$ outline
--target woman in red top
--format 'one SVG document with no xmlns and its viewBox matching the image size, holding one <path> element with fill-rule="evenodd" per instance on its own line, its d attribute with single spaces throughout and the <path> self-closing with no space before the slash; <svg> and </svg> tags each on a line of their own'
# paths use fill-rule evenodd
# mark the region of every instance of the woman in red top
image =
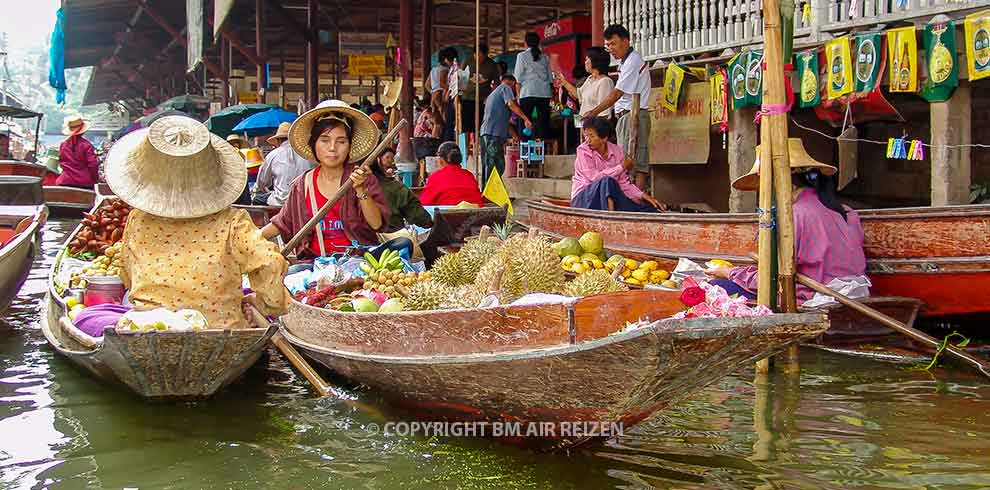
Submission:
<svg viewBox="0 0 990 490">
<path fill-rule="evenodd" d="M 264 237 L 269 238 L 279 235 L 287 240 L 294 236 L 349 178 L 354 187 L 346 193 L 300 244 L 296 250 L 297 256 L 325 256 L 343 252 L 353 245 L 369 247 L 379 244 L 377 233 L 383 230 L 390 215 L 390 210 L 377 179 L 371 173 L 358 167 L 357 163 L 369 154 L 377 143 L 381 133 L 367 115 L 338 100 L 327 100 L 298 118 L 291 126 L 288 137 L 293 150 L 305 159 L 318 162 L 319 166 L 297 178 L 294 182 L 281 211 L 261 230 Z M 386 243 L 389 248 L 397 249 L 411 247 L 410 243 Z"/>
<path fill-rule="evenodd" d="M 462 202 L 466 202 L 482 206 L 486 203 L 480 192 L 478 182 L 472 174 L 460 166 L 463 158 L 459 148 L 454 142 L 445 142 L 440 147 L 437 154 L 440 162 L 440 168 L 430 175 L 425 186 L 420 194 L 420 200 L 423 205 L 456 205 Z"/>
</svg>

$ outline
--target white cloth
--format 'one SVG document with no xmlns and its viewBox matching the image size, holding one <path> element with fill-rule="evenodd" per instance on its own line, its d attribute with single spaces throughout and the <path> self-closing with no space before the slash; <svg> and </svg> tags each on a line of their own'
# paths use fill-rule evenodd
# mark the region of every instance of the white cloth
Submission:
<svg viewBox="0 0 990 490">
<path fill-rule="evenodd" d="M 514 75 L 521 87 L 519 97 L 520 99 L 529 97 L 548 98 L 552 98 L 550 73 L 549 66 L 549 60 L 546 53 L 542 53 L 537 61 L 533 61 L 532 47 L 517 54 Z"/>
<path fill-rule="evenodd" d="M 295 152 L 287 140 L 277 148 L 271 151 L 266 157 L 259 171 L 254 193 L 256 195 L 271 191 L 267 201 L 268 205 L 281 207 L 287 198 L 293 182 L 297 177 L 315 167 L 314 163 L 307 160 Z"/>
<path fill-rule="evenodd" d="M 825 286 L 830 289 L 852 299 L 869 297 L 869 289 L 872 284 L 870 280 L 865 276 L 846 276 L 848 277 L 834 278 Z M 831 296 L 816 292 L 812 298 L 800 305 L 805 308 L 815 308 L 838 302 Z"/>
<path fill-rule="evenodd" d="M 651 80 L 648 66 L 638 52 L 631 48 L 625 59 L 620 61 L 618 78 L 615 87 L 623 93 L 622 97 L 615 103 L 614 108 L 617 112 L 629 111 L 632 107 L 633 94 L 640 93 L 640 109 L 649 109 L 650 100 Z"/>
</svg>

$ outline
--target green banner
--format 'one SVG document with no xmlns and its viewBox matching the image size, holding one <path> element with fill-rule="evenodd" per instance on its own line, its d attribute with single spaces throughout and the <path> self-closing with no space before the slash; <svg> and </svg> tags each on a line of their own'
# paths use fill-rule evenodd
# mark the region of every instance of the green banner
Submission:
<svg viewBox="0 0 990 490">
<path fill-rule="evenodd" d="M 794 54 L 794 64 L 798 78 L 797 91 L 798 106 L 802 108 L 814 107 L 820 103 L 819 80 L 818 55 L 817 50 L 812 49 Z"/>
<path fill-rule="evenodd" d="M 873 92 L 880 78 L 880 71 L 883 57 L 881 33 L 869 33 L 855 36 L 855 45 L 854 61 L 855 69 L 855 92 Z"/>
<path fill-rule="evenodd" d="M 729 93 L 732 100 L 733 110 L 750 105 L 760 105 L 762 98 L 762 61 L 763 57 L 762 52 L 744 52 L 733 57 L 728 64 L 727 68 Z"/>
<path fill-rule="evenodd" d="M 927 78 L 922 85 L 921 96 L 930 102 L 943 101 L 947 100 L 958 85 L 958 61 L 955 46 L 955 25 L 950 21 L 936 23 L 931 22 L 926 25 L 923 34 L 926 57 Z"/>
<path fill-rule="evenodd" d="M 760 106 L 762 99 L 763 51 L 748 52 L 749 56 L 746 68 L 746 80 L 745 85 L 747 98 L 750 104 Z"/>
</svg>

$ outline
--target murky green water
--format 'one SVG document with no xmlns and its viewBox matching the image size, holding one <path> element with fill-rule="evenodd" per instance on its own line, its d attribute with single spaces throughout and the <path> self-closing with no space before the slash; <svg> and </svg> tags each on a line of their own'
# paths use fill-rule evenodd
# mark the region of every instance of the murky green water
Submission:
<svg viewBox="0 0 990 490">
<path fill-rule="evenodd" d="M 38 304 L 44 294 L 46 271 L 69 224 L 55 222 L 45 230 L 45 251 L 0 326 L 0 488 L 281 489 L 338 488 L 600 489 L 605 488 L 817 489 L 822 488 L 902 489 L 973 489 L 990 487 L 990 382 L 962 371 L 925 373 L 803 350 L 801 380 L 779 375 L 754 384 L 752 372 L 741 372 L 608 443 L 562 455 L 537 454 L 482 440 L 383 437 L 364 430 L 374 420 L 336 400 L 317 400 L 278 356 L 250 371 L 246 379 L 209 402 L 177 405 L 148 404 L 90 379 L 47 348 L 37 322 Z M 373 394 L 357 393 L 362 402 L 376 404 Z"/>
</svg>

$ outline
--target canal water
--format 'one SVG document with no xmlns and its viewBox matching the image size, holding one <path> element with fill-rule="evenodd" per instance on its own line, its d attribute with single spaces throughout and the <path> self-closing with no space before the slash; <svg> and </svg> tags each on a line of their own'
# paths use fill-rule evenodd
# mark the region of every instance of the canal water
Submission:
<svg viewBox="0 0 990 490">
<path fill-rule="evenodd" d="M 615 439 L 566 454 L 539 454 L 480 439 L 385 436 L 368 429 L 381 418 L 335 399 L 318 400 L 278 356 L 248 372 L 247 377 L 209 402 L 153 405 L 90 379 L 48 348 L 39 329 L 38 312 L 45 291 L 46 273 L 71 222 L 51 222 L 44 231 L 44 250 L 17 298 L 0 323 L 0 489 L 316 489 L 651 489 L 990 489 L 990 382 L 960 370 L 927 372 L 803 350 L 800 379 L 779 374 L 755 382 L 752 370 L 736 373 Z M 374 393 L 350 391 L 363 405 L 378 406 Z"/>
</svg>

